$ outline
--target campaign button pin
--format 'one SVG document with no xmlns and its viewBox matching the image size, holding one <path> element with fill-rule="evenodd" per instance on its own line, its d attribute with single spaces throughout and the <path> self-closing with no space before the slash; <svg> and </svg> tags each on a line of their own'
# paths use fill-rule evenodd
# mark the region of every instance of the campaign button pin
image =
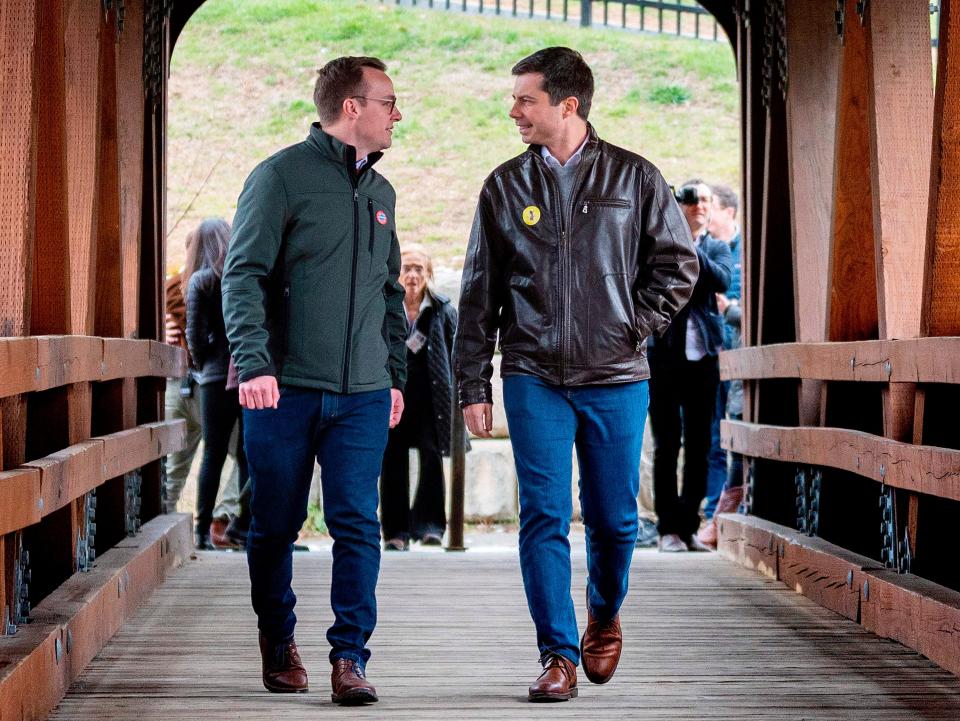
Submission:
<svg viewBox="0 0 960 721">
<path fill-rule="evenodd" d="M 524 223 L 529 226 L 535 226 L 539 221 L 541 216 L 541 212 L 539 208 L 535 206 L 528 206 L 523 210 L 522 217 Z"/>
<path fill-rule="evenodd" d="M 375 216 L 378 223 L 382 225 L 387 225 L 387 217 L 386 213 L 382 210 L 378 210 Z"/>
</svg>

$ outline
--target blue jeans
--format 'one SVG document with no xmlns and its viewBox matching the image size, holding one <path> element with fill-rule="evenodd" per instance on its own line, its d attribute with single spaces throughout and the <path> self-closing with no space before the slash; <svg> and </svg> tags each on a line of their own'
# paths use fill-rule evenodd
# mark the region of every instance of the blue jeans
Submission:
<svg viewBox="0 0 960 721">
<path fill-rule="evenodd" d="M 504 400 L 519 482 L 520 518 L 520 564 L 529 609 L 534 622 L 541 657 L 552 652 L 579 663 L 579 641 L 571 587 L 570 547 L 568 537 L 572 512 L 571 473 L 572 448 L 576 444 L 580 476 L 580 503 L 585 526 L 588 574 L 587 603 L 594 617 L 602 621 L 616 616 L 627 593 L 629 570 L 638 528 L 639 461 L 648 400 L 646 381 L 614 385 L 556 386 L 532 376 L 519 375 L 504 377 Z"/>
<path fill-rule="evenodd" d="M 389 389 L 345 395 L 332 392 L 284 386 L 277 409 L 244 410 L 244 436 L 252 490 L 251 505 L 252 517 L 247 546 L 252 601 L 260 630 L 271 643 L 282 642 L 294 636 L 296 598 L 292 588 L 292 548 L 305 519 L 314 459 L 321 465 L 324 517 L 334 542 L 332 552 L 331 603 L 335 619 L 327 633 L 331 659 L 350 658 L 364 665 L 371 654 L 365 646 L 376 625 L 376 587 L 380 562 L 378 507 L 378 478 L 387 437 L 391 401 Z"/>
<path fill-rule="evenodd" d="M 727 480 L 728 472 L 728 463 L 727 452 L 721 447 L 720 428 L 720 423 L 726 416 L 726 409 L 729 385 L 729 381 L 721 381 L 718 386 L 717 394 L 716 409 L 711 428 L 711 447 L 708 462 L 708 470 L 705 507 L 704 512 L 706 520 L 710 520 L 714 516 L 719 498 Z"/>
</svg>

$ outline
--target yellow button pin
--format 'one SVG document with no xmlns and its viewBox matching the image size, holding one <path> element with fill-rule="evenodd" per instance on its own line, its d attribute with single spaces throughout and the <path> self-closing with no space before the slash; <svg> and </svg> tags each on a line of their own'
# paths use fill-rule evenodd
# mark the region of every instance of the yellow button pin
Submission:
<svg viewBox="0 0 960 721">
<path fill-rule="evenodd" d="M 535 206 L 528 206 L 523 210 L 522 217 L 524 223 L 529 226 L 535 226 L 539 221 L 541 216 L 541 212 L 539 208 Z"/>
</svg>

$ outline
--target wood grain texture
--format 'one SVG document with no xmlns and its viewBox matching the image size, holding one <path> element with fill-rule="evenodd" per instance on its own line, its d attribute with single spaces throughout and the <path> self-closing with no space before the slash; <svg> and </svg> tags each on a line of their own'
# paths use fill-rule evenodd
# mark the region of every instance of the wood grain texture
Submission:
<svg viewBox="0 0 960 721">
<path fill-rule="evenodd" d="M 534 631 L 522 591 L 514 535 L 512 549 L 471 550 L 465 554 L 415 553 L 384 556 L 378 591 L 379 620 L 367 673 L 382 697 L 377 705 L 348 712 L 329 701 L 326 629 L 332 619 L 328 601 L 330 553 L 297 554 L 294 585 L 299 599 L 297 641 L 311 680 L 311 693 L 283 697 L 266 693 L 260 684 L 255 619 L 250 608 L 245 559 L 239 554 L 200 554 L 174 573 L 73 684 L 50 721 L 97 718 L 177 721 L 223 715 L 248 721 L 342 719 L 354 713 L 373 719 L 558 719 L 770 719 L 953 719 L 960 704 L 960 682 L 912 651 L 881 640 L 770 579 L 759 577 L 709 554 L 665 555 L 641 551 L 634 555 L 631 588 L 621 612 L 625 643 L 619 668 L 610 683 L 596 687 L 581 677 L 578 700 L 544 707 L 526 703 L 526 687 L 539 672 Z M 585 563 L 582 536 L 573 537 L 574 597 L 581 627 L 585 621 L 582 603 Z"/>
<path fill-rule="evenodd" d="M 34 216 L 37 150 L 37 94 L 35 90 L 35 67 L 37 56 L 36 2 L 25 1 L 13 3 L 0 3 L 0 41 L 4 50 L 0 55 L 0 336 L 28 335 L 34 236 Z"/>
<path fill-rule="evenodd" d="M 69 248 L 71 283 L 71 323 L 68 333 L 93 335 L 95 234 L 97 171 L 99 98 L 97 76 L 98 36 L 101 8 L 81 0 L 67 0 L 66 13 L 67 18 L 65 50 L 66 84 L 66 123 L 69 224 Z"/>
<path fill-rule="evenodd" d="M 0 398 L 49 389 L 65 385 L 95 381 L 99 382 L 127 378 L 150 376 L 161 378 L 182 377 L 186 371 L 186 354 L 179 348 L 155 341 L 128 339 L 118 339 L 83 336 L 34 336 L 22 338 L 0 338 Z"/>
<path fill-rule="evenodd" d="M 818 342 L 826 340 L 826 317 L 830 227 L 832 206 L 840 48 L 839 40 L 835 35 L 834 13 L 837 4 L 832 0 L 813 0 L 802 3 L 785 3 L 788 67 L 799 69 L 790 76 L 787 98 L 787 123 L 790 176 L 790 201 L 793 244 L 796 336 L 800 342 Z"/>
<path fill-rule="evenodd" d="M 118 173 L 119 185 L 120 242 L 122 260 L 122 335 L 127 338 L 135 337 L 139 324 L 141 229 L 141 218 L 143 194 L 144 111 L 143 62 L 144 3 L 132 3 L 124 7 L 124 30 L 120 33 L 117 54 Z"/>
<path fill-rule="evenodd" d="M 870 166 L 870 146 L 868 69 L 865 31 L 856 13 L 855 4 L 848 1 L 845 5 L 844 42 L 841 54 L 840 83 L 837 96 L 836 151 L 834 170 L 829 283 L 827 341 L 845 341 L 878 338 L 878 315 Z"/>
<path fill-rule="evenodd" d="M 936 92 L 933 117 L 933 131 L 924 298 L 924 335 L 960 335 L 960 125 L 955 121 L 960 114 L 960 13 L 955 0 L 941 0 Z"/>
<path fill-rule="evenodd" d="M 34 335 L 67 333 L 70 325 L 70 276 L 68 238 L 67 161 L 64 50 L 65 21 L 63 0 L 48 0 L 40 4 L 38 21 L 39 33 L 38 57 L 42 70 L 37 77 L 38 105 L 37 152 L 36 212 L 30 331 Z"/>
<path fill-rule="evenodd" d="M 869 117 L 870 121 L 871 180 L 875 250 L 878 273 L 879 330 L 881 338 L 910 338 L 919 336 L 924 274 L 923 268 L 930 180 L 930 141 L 933 124 L 933 99 L 929 7 L 927 3 L 896 0 L 871 0 L 867 17 L 867 48 L 870 89 Z"/>
<path fill-rule="evenodd" d="M 739 378 L 749 379 L 798 378 L 837 381 L 952 384 L 960 383 L 960 338 L 953 337 L 886 341 L 870 341 L 826 343 L 778 344 L 722 352 L 720 356 L 721 379 L 727 380 Z"/>
<path fill-rule="evenodd" d="M 748 456 L 799 464 L 841 469 L 898 488 L 960 501 L 960 450 L 917 445 L 900 442 L 867 433 L 839 428 L 808 427 L 798 428 L 752 424 L 744 422 L 723 420 L 721 424 L 721 442 L 724 448 Z"/>
</svg>

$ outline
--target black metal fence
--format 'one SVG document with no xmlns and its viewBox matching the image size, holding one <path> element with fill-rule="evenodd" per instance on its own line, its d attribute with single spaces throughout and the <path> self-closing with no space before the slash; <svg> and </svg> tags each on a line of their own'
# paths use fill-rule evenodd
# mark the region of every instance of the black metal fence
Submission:
<svg viewBox="0 0 960 721">
<path fill-rule="evenodd" d="M 471 13 L 556 20 L 566 22 L 577 21 L 583 26 L 599 25 L 646 32 L 660 33 L 716 41 L 725 37 L 712 15 L 693 0 L 676 0 L 669 2 L 650 0 L 392 0 L 397 5 L 417 6 Z"/>
</svg>

